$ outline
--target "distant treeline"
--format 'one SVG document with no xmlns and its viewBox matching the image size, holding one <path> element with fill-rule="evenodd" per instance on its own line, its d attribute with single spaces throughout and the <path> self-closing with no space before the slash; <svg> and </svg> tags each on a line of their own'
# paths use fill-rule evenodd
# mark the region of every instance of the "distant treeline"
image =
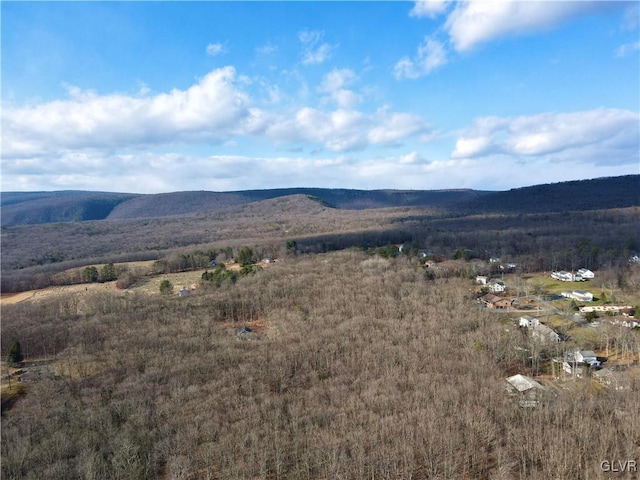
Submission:
<svg viewBox="0 0 640 480">
<path fill-rule="evenodd" d="M 244 244 L 251 246 L 259 258 L 274 258 L 287 254 L 319 253 L 352 248 L 368 249 L 392 245 L 406 245 L 405 254 L 421 252 L 452 259 L 461 250 L 465 257 L 487 260 L 492 256 L 515 262 L 525 271 L 589 268 L 594 269 L 626 263 L 632 253 L 640 251 L 640 207 L 602 211 L 539 214 L 454 216 L 405 215 L 400 211 L 382 219 L 371 216 L 371 223 L 381 223 L 377 228 L 360 227 L 352 231 L 308 234 L 289 238 L 274 238 L 273 231 L 259 239 L 238 237 L 226 244 L 221 241 L 207 244 L 208 232 L 215 224 L 214 220 L 201 219 L 197 222 L 172 224 L 166 220 L 149 222 L 143 227 L 136 223 L 96 223 L 93 228 L 102 234 L 97 236 L 86 230 L 84 240 L 78 235 L 67 236 L 78 231 L 74 223 L 62 228 L 46 227 L 43 231 L 50 235 L 47 243 L 56 249 L 61 260 L 23 268 L 19 263 L 33 255 L 45 253 L 27 240 L 14 243 L 16 249 L 3 249 L 2 292 L 12 292 L 44 287 L 65 281 L 58 273 L 69 268 L 90 264 L 157 259 L 157 273 L 205 267 L 221 253 L 225 259 L 233 259 Z M 169 225 L 173 228 L 183 226 L 186 230 L 174 229 L 176 236 L 164 236 L 166 245 L 183 245 L 155 250 L 148 250 L 147 238 L 167 233 Z M 254 223 L 240 218 L 234 221 L 234 233 L 244 228 L 244 235 L 255 233 Z M 323 230 L 333 217 L 329 217 L 309 229 Z M 357 225 L 367 225 L 360 217 Z M 60 249 L 65 244 L 70 246 L 66 251 Z M 34 226 L 19 229 L 45 228 Z M 101 256 L 94 256 L 97 249 Z"/>
</svg>

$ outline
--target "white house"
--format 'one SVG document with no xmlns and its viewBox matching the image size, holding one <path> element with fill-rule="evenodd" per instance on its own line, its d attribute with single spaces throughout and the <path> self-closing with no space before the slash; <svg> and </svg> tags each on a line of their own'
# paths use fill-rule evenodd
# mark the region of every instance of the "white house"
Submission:
<svg viewBox="0 0 640 480">
<path fill-rule="evenodd" d="M 521 327 L 525 327 L 530 328 L 540 324 L 539 320 L 536 318 L 526 315 L 521 317 L 518 320 L 518 325 Z"/>
<path fill-rule="evenodd" d="M 571 273 L 563 270 L 561 271 L 556 271 L 552 272 L 551 277 L 557 280 L 567 282 L 574 281 L 574 275 Z"/>
<path fill-rule="evenodd" d="M 502 281 L 498 280 L 492 280 L 489 284 L 489 290 L 494 293 L 504 292 L 506 288 L 504 283 Z"/>
<path fill-rule="evenodd" d="M 562 292 L 561 295 L 562 297 L 574 299 L 578 301 L 587 302 L 593 301 L 593 294 L 582 290 L 576 290 L 569 292 Z"/>
<path fill-rule="evenodd" d="M 579 363 L 587 364 L 591 366 L 599 366 L 600 364 L 595 353 L 591 350 L 576 350 L 573 355 L 576 362 Z"/>
<path fill-rule="evenodd" d="M 476 276 L 476 284 L 485 285 L 488 283 L 489 279 L 487 276 L 483 276 L 480 275 Z"/>
<path fill-rule="evenodd" d="M 582 268 L 577 271 L 577 275 L 584 279 L 593 279 L 595 276 L 593 272 L 592 271 L 585 268 Z"/>
</svg>

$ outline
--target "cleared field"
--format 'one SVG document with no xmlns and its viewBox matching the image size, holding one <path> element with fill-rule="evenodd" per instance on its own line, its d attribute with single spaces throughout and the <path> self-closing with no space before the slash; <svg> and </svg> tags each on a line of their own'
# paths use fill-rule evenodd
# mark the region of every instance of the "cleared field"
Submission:
<svg viewBox="0 0 640 480">
<path fill-rule="evenodd" d="M 98 292 L 111 291 L 118 292 L 115 286 L 115 282 L 107 282 L 105 283 L 96 283 L 51 287 L 38 290 L 34 290 L 13 294 L 2 295 L 0 298 L 0 305 L 7 305 L 19 303 L 27 301 L 34 302 L 54 298 L 62 298 L 70 295 L 81 296 L 92 294 Z"/>
<path fill-rule="evenodd" d="M 55 298 L 64 298 L 73 294 L 78 300 L 97 292 L 109 292 L 120 295 L 131 292 L 153 295 L 160 294 L 159 289 L 160 283 L 164 280 L 169 280 L 174 287 L 175 295 L 183 288 L 194 290 L 198 288 L 203 273 L 211 268 L 184 272 L 156 275 L 143 278 L 127 290 L 117 290 L 115 281 L 102 283 L 91 283 L 63 286 L 49 287 L 44 289 L 27 291 L 14 294 L 3 294 L 0 298 L 0 305 L 10 305 L 27 301 L 34 302 Z M 129 262 L 125 265 L 132 267 L 150 268 L 154 261 L 148 262 Z M 229 263 L 226 267 L 230 270 L 239 271 L 241 266 L 236 263 Z M 272 268 L 275 263 L 260 263 L 261 268 Z"/>
</svg>

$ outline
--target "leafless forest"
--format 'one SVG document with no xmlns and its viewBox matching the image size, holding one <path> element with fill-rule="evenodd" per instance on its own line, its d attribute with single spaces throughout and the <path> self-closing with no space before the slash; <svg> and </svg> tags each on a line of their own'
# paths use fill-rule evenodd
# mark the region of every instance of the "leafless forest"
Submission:
<svg viewBox="0 0 640 480">
<path fill-rule="evenodd" d="M 586 211 L 521 214 L 500 214 L 464 215 L 423 208 L 391 208 L 354 211 L 328 208 L 301 195 L 257 202 L 214 214 L 115 221 L 94 221 L 1 227 L 2 282 L 2 292 L 22 291 L 61 283 L 58 273 L 70 268 L 96 263 L 154 260 L 181 253 L 253 245 L 266 256 L 278 256 L 284 253 L 286 240 L 296 240 L 300 253 L 319 253 L 353 247 L 367 248 L 402 243 L 447 256 L 460 249 L 486 260 L 493 255 L 508 257 L 530 271 L 537 271 L 581 266 L 595 268 L 626 264 L 630 252 L 640 252 L 640 207 Z"/>
<path fill-rule="evenodd" d="M 284 257 L 278 265 L 222 286 L 205 288 L 187 298 L 98 295 L 82 302 L 73 297 L 44 303 L 24 303 L 2 308 L 2 352 L 6 352 L 10 338 L 20 337 L 26 357 L 58 357 L 58 375 L 33 383 L 28 394 L 2 417 L 2 479 L 139 479 L 143 478 L 218 479 L 562 479 L 637 478 L 638 473 L 605 473 L 600 466 L 603 460 L 640 460 L 640 395 L 637 387 L 629 391 L 594 389 L 589 381 L 576 382 L 575 388 L 556 392 L 536 408 L 523 408 L 505 390 L 505 377 L 520 366 L 516 348 L 520 334 L 509 322 L 476 307 L 467 278 L 429 278 L 414 257 L 385 259 L 352 249 L 333 253 Z M 245 325 L 251 332 L 237 333 Z"/>
</svg>

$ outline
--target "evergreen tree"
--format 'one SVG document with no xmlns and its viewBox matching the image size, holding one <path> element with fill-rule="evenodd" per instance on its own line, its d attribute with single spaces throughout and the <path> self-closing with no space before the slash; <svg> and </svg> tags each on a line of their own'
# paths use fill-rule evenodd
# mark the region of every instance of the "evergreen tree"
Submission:
<svg viewBox="0 0 640 480">
<path fill-rule="evenodd" d="M 254 253 L 252 249 L 248 246 L 244 246 L 238 253 L 238 262 L 242 268 L 243 267 L 255 263 Z"/>
<path fill-rule="evenodd" d="M 99 277 L 99 273 L 96 267 L 92 266 L 91 267 L 87 267 L 83 270 L 82 275 L 83 282 L 87 283 L 96 282 L 98 281 Z"/>
<path fill-rule="evenodd" d="M 100 273 L 100 281 L 105 282 L 112 281 L 117 279 L 116 269 L 113 263 L 108 263 L 103 266 Z"/>
<path fill-rule="evenodd" d="M 172 294 L 173 292 L 173 288 L 174 288 L 172 284 L 169 280 L 163 280 L 160 284 L 159 289 L 161 294 L 168 295 Z"/>
<path fill-rule="evenodd" d="M 7 359 L 6 358 L 7 363 L 11 365 L 18 364 L 23 361 L 24 357 L 21 351 L 21 347 L 20 342 L 16 339 L 14 339 L 8 352 Z"/>
</svg>

